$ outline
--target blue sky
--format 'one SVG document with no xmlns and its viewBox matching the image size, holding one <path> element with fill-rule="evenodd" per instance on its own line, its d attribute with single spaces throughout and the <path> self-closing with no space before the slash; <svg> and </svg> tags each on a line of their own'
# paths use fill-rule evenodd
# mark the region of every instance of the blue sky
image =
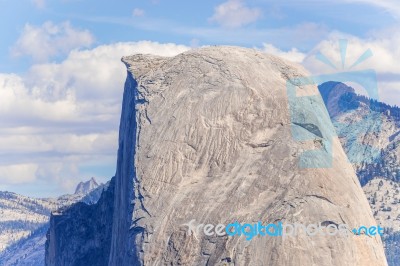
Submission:
<svg viewBox="0 0 400 266">
<path fill-rule="evenodd" d="M 113 1 L 75 0 L 0 0 L 0 148 L 0 190 L 7 190 L 34 196 L 52 196 L 72 192 L 79 181 L 95 176 L 102 182 L 107 181 L 115 172 L 118 127 L 125 68 L 119 60 L 121 56 L 140 52 L 171 56 L 189 49 L 206 45 L 236 45 L 254 48 L 278 55 L 303 65 L 313 74 L 326 73 L 333 71 L 315 59 L 316 52 L 321 51 L 336 64 L 340 63 L 338 40 L 343 38 L 349 41 L 348 62 L 355 61 L 366 49 L 371 49 L 374 55 L 359 67 L 377 70 L 380 90 L 380 99 L 392 104 L 400 105 L 398 94 L 400 90 L 400 33 L 398 29 L 400 10 L 395 0 L 374 1 L 370 0 L 338 0 L 334 1 L 298 0 L 275 1 L 267 0 L 178 1 L 174 0 Z"/>
<path fill-rule="evenodd" d="M 248 20 L 220 15 L 221 20 L 213 20 L 217 6 L 224 3 L 223 1 L 187 1 L 165 0 L 133 1 L 55 0 L 22 0 L 18 1 L 0 0 L 0 28 L 2 39 L 0 45 L 1 55 L 0 72 L 21 72 L 29 68 L 31 62 L 26 58 L 16 58 L 11 55 L 10 51 L 23 30 L 26 24 L 41 25 L 47 21 L 57 24 L 69 21 L 73 27 L 90 31 L 93 35 L 94 41 L 90 47 L 117 42 L 148 40 L 160 42 L 171 42 L 191 46 L 195 41 L 198 45 L 219 44 L 232 44 L 251 47 L 261 47 L 263 42 L 270 43 L 282 49 L 288 49 L 295 47 L 305 52 L 310 50 L 330 32 L 335 30 L 361 37 L 368 37 L 371 31 L 395 26 L 397 22 L 396 15 L 384 8 L 370 4 L 366 1 L 315 1 L 311 0 L 301 1 L 289 0 L 279 4 L 275 1 L 264 0 L 248 1 L 229 1 L 240 3 L 242 9 L 259 11 Z M 241 27 L 229 27 L 229 21 L 238 21 Z M 307 27 L 313 27 L 314 31 L 306 31 Z"/>
</svg>

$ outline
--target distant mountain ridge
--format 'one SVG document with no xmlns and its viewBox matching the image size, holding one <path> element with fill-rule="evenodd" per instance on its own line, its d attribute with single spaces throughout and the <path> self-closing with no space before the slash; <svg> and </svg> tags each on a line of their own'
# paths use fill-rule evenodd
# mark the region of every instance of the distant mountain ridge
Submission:
<svg viewBox="0 0 400 266">
<path fill-rule="evenodd" d="M 342 83 L 336 82 L 328 82 L 319 86 L 320 92 L 345 151 L 350 160 L 353 162 L 362 186 L 376 177 L 381 177 L 398 182 L 400 181 L 400 108 L 396 106 L 392 106 L 364 96 L 356 94 L 354 89 Z"/>
<path fill-rule="evenodd" d="M 284 60 L 254 50 L 236 47 L 209 47 L 197 49 L 169 58 L 146 55 L 127 56 L 122 59 L 129 71 L 124 90 L 119 136 L 119 146 L 114 191 L 110 191 L 110 198 L 114 199 L 113 205 L 104 197 L 93 211 L 80 204 L 52 217 L 46 245 L 46 265 L 265 265 L 387 265 L 381 239 L 363 235 L 349 237 L 311 238 L 304 236 L 284 241 L 280 238 L 258 238 L 250 242 L 244 239 L 192 234 L 182 225 L 192 220 L 211 224 L 226 223 L 233 221 L 291 221 L 305 224 L 316 221 L 335 224 L 344 223 L 352 226 L 375 223 L 369 206 L 352 168 L 348 163 L 340 143 L 334 142 L 334 149 L 341 152 L 334 157 L 334 168 L 318 169 L 300 169 L 298 163 L 303 150 L 317 149 L 331 137 L 333 128 L 322 99 L 311 99 L 295 111 L 289 120 L 287 80 L 310 76 L 303 68 Z M 293 124 L 299 132 L 313 134 L 319 141 L 304 143 L 295 140 L 292 134 Z M 331 153 L 324 149 L 322 158 L 313 158 L 325 162 Z M 319 129 L 319 136 L 313 133 L 313 128 Z M 330 127 L 316 127 L 322 122 Z"/>
<path fill-rule="evenodd" d="M 324 102 L 327 106 L 328 111 L 331 117 L 335 117 L 338 113 L 333 112 L 334 109 L 332 104 L 328 104 L 333 102 L 331 100 L 338 99 L 337 103 L 337 107 L 340 109 L 341 113 L 346 112 L 350 110 L 354 110 L 363 105 L 368 107 L 371 111 L 378 112 L 384 114 L 389 115 L 395 119 L 400 120 L 400 108 L 396 105 L 393 106 L 377 100 L 356 93 L 355 89 L 343 83 L 339 82 L 330 81 L 320 85 L 319 90 Z"/>
<path fill-rule="evenodd" d="M 44 265 L 45 247 L 46 233 L 49 226 L 49 220 L 51 213 L 61 209 L 67 208 L 77 202 L 82 202 L 88 205 L 96 203 L 103 191 L 108 185 L 98 184 L 93 177 L 90 181 L 78 183 L 77 189 L 80 187 L 79 193 L 63 195 L 56 198 L 42 198 L 40 199 L 27 197 L 10 192 L 0 192 L 0 265 L 14 265 L 18 266 L 23 265 Z"/>
<path fill-rule="evenodd" d="M 358 177 L 369 202 L 375 218 L 385 229 L 385 233 L 383 237 L 388 264 L 392 266 L 397 266 L 400 259 L 400 214 L 400 108 L 357 94 L 353 88 L 339 82 L 327 82 L 319 86 L 319 90 L 343 147 L 348 157 L 352 161 Z"/>
<path fill-rule="evenodd" d="M 99 185 L 94 177 L 93 177 L 88 181 L 84 182 L 80 182 L 77 186 L 74 194 L 85 194 L 93 190 L 94 189 L 95 189 L 100 186 Z"/>
</svg>

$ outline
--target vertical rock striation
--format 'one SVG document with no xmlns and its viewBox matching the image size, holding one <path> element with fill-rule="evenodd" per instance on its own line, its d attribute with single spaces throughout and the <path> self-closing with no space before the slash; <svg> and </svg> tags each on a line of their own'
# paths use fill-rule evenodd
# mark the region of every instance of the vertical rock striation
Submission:
<svg viewBox="0 0 400 266">
<path fill-rule="evenodd" d="M 50 230 L 50 239 L 46 252 L 47 265 L 108 265 L 116 266 L 133 265 L 322 265 L 330 266 L 387 265 L 380 238 L 365 235 L 335 236 L 309 236 L 302 234 L 292 238 L 258 236 L 249 241 L 242 237 L 206 235 L 201 232 L 190 233 L 186 224 L 192 220 L 202 224 L 255 223 L 261 221 L 265 223 L 346 224 L 351 228 L 376 224 L 352 166 L 348 162 L 337 137 L 333 142 L 332 168 L 299 169 L 299 157 L 305 150 L 318 149 L 330 151 L 324 145 L 330 138 L 333 128 L 321 97 L 310 97 L 304 108 L 297 108 L 290 118 L 286 88 L 287 80 L 308 75 L 300 66 L 255 50 L 231 47 L 209 47 L 189 51 L 171 58 L 142 55 L 127 56 L 122 59 L 128 68 L 121 118 L 115 189 L 97 205 L 97 210 L 86 210 L 83 204 L 68 212 L 74 221 L 53 218 Z M 291 129 L 312 136 L 311 141 L 294 141 Z M 89 236 L 78 236 L 83 227 L 89 233 L 99 220 L 104 230 L 97 230 Z M 298 95 L 306 93 L 307 87 L 299 86 Z M 313 86 L 313 93 L 319 93 Z"/>
<path fill-rule="evenodd" d="M 110 252 L 111 240 L 111 231 L 113 219 L 114 197 L 114 177 L 110 182 L 107 189 L 103 191 L 100 198 L 96 204 L 90 205 L 83 202 L 79 202 L 62 211 L 52 213 L 50 220 L 50 227 L 47 233 L 45 260 L 45 265 L 97 265 L 95 266 L 107 265 Z"/>
<path fill-rule="evenodd" d="M 193 50 L 171 58 L 140 55 L 124 57 L 123 62 L 128 66 L 128 76 L 125 88 L 120 133 L 111 250 L 109 265 L 365 265 L 387 265 L 380 238 L 362 235 L 346 237 L 340 236 L 311 236 L 301 235 L 294 238 L 268 237 L 256 237 L 249 242 L 243 238 L 189 233 L 185 224 L 194 219 L 197 223 L 226 224 L 236 221 L 252 223 L 259 221 L 266 222 L 346 224 L 351 228 L 363 225 L 369 226 L 375 223 L 359 182 L 337 138 L 333 143 L 333 163 L 331 168 L 303 169 L 298 167 L 299 155 L 306 150 L 324 148 L 321 144 L 331 135 L 328 131 L 333 128 L 321 98 L 309 100 L 313 109 L 296 110 L 294 119 L 289 117 L 286 83 L 288 79 L 308 76 L 301 67 L 272 56 L 254 50 L 230 47 L 211 47 Z M 315 141 L 297 143 L 291 136 L 291 127 L 312 135 Z M 324 127 L 318 127 L 317 120 L 323 122 Z M 310 131 L 308 127 L 301 125 L 312 125 L 315 130 Z M 314 110 L 324 110 L 320 114 Z M 300 87 L 299 92 L 307 89 Z"/>
</svg>

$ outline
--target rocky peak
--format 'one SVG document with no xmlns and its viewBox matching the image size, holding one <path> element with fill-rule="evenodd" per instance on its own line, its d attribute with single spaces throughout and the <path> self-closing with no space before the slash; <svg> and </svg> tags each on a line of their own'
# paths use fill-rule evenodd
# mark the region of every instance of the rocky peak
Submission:
<svg viewBox="0 0 400 266">
<path fill-rule="evenodd" d="M 248 222 L 257 221 L 271 222 L 276 221 L 297 222 L 306 224 L 316 222 L 343 223 L 354 226 L 375 224 L 371 211 L 355 174 L 338 140 L 333 143 L 333 166 L 325 169 L 299 169 L 299 156 L 305 150 L 320 149 L 319 143 L 325 143 L 331 134 L 332 125 L 322 100 L 311 97 L 290 116 L 287 94 L 287 80 L 299 77 L 309 77 L 308 73 L 300 66 L 256 50 L 234 47 L 208 47 L 189 51 L 171 58 L 137 55 L 122 58 L 128 69 L 122 110 L 116 180 L 113 229 L 109 265 L 312 265 L 386 265 L 381 239 L 364 236 L 321 238 L 302 237 L 285 241 L 280 238 L 270 239 L 261 237 L 248 242 L 242 238 L 231 238 L 186 233 L 184 224 L 194 220 L 199 223 L 224 224 L 234 221 Z M 292 129 L 310 134 L 318 140 L 305 143 L 297 142 L 292 135 Z M 316 135 L 305 125 L 312 125 L 320 134 Z"/>
<path fill-rule="evenodd" d="M 320 149 L 324 156 L 331 151 L 323 146 L 332 135 L 333 127 L 321 97 L 308 97 L 293 113 L 288 107 L 287 79 L 309 77 L 308 73 L 300 66 L 256 50 L 236 47 L 208 47 L 192 50 L 170 58 L 139 55 L 124 57 L 123 61 L 129 69 L 125 85 L 121 116 L 117 165 L 112 209 L 108 198 L 89 213 L 82 204 L 57 227 L 57 215 L 50 229 L 46 255 L 47 265 L 85 265 L 90 258 L 98 258 L 97 253 L 92 253 L 92 246 L 96 246 L 96 250 L 109 250 L 98 265 L 322 265 L 330 266 L 343 265 L 387 266 L 380 237 L 352 234 L 348 237 L 300 235 L 292 238 L 258 236 L 249 241 L 244 238 L 203 234 L 189 231 L 187 224 L 194 220 L 199 224 L 226 224 L 234 222 L 249 223 L 260 221 L 264 223 L 345 224 L 352 228 L 363 225 L 370 226 L 376 223 L 353 169 L 337 139 L 332 142 L 332 166 L 327 168 L 299 168 L 300 155 L 308 150 Z M 297 141 L 292 134 L 293 129 L 313 137 L 310 141 Z M 91 240 L 80 237 L 83 226 L 90 234 Z M 78 254 L 71 251 L 80 248 Z"/>
<path fill-rule="evenodd" d="M 86 194 L 91 191 L 98 187 L 99 187 L 99 185 L 94 177 L 91 178 L 91 179 L 85 182 L 80 182 L 77 186 L 74 194 Z"/>
</svg>

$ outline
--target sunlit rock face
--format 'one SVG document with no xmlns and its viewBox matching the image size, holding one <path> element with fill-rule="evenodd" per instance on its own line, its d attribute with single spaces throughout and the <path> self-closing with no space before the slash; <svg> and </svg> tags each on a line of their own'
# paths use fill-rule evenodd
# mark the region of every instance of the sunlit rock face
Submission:
<svg viewBox="0 0 400 266">
<path fill-rule="evenodd" d="M 305 150 L 322 149 L 333 128 L 321 97 L 309 97 L 309 103 L 290 117 L 286 89 L 288 79 L 307 76 L 307 72 L 299 66 L 255 50 L 231 47 L 209 47 L 194 50 L 169 58 L 141 55 L 124 57 L 123 62 L 129 67 L 125 88 L 121 120 L 117 171 L 115 180 L 114 210 L 109 265 L 347 265 L 387 265 L 380 238 L 362 235 L 310 236 L 303 234 L 292 238 L 258 236 L 249 241 L 244 238 L 213 235 L 208 236 L 201 232 L 190 234 L 184 224 L 194 220 L 203 224 L 254 223 L 260 221 L 267 223 L 302 223 L 347 224 L 350 228 L 376 224 L 354 171 L 349 163 L 337 138 L 333 140 L 331 168 L 299 168 L 299 158 Z M 292 129 L 312 135 L 315 140 L 299 142 L 292 137 Z M 307 88 L 299 86 L 299 94 Z M 317 87 L 310 89 L 318 94 Z"/>
</svg>

